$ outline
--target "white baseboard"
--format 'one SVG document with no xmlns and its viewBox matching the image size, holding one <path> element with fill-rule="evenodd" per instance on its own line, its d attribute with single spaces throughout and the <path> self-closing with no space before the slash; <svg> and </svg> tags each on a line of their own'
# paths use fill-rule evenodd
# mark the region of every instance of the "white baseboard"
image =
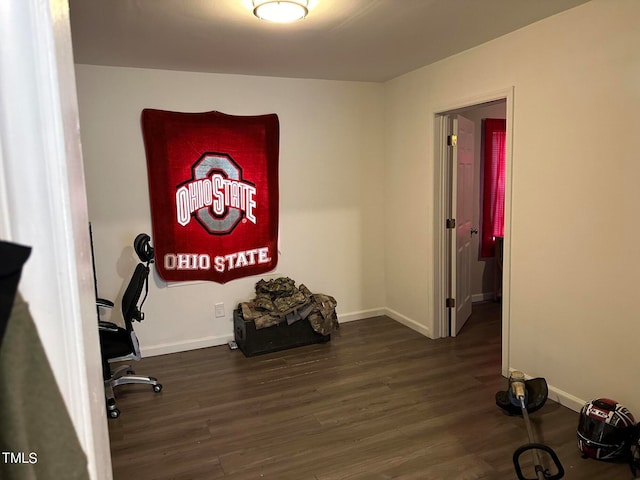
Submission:
<svg viewBox="0 0 640 480">
<path fill-rule="evenodd" d="M 580 412 L 586 401 L 572 395 L 558 388 L 551 385 L 547 384 L 548 390 L 548 399 L 549 399 L 576 412 Z M 534 378 L 524 372 L 523 372 L 525 374 L 525 378 L 527 379 Z M 516 369 L 511 368 L 510 373 Z"/>
<path fill-rule="evenodd" d="M 345 323 L 353 321 L 361 320 L 373 317 L 379 316 L 386 315 L 386 309 L 382 308 L 378 308 L 376 309 L 372 309 L 344 314 L 339 314 L 338 319 L 339 323 Z"/>
<path fill-rule="evenodd" d="M 586 403 L 586 401 L 576 397 L 555 387 L 548 384 L 549 394 L 548 398 L 578 413 Z"/>
<path fill-rule="evenodd" d="M 141 348 L 141 353 L 143 357 L 148 357 L 181 352 L 216 346 L 224 345 L 234 338 L 233 333 L 229 335 L 215 336 L 164 344 L 143 348 Z"/>
<path fill-rule="evenodd" d="M 386 308 L 377 308 L 363 311 L 340 315 L 338 317 L 340 323 L 345 323 L 353 321 L 366 319 L 379 316 L 387 316 L 400 323 L 431 338 L 429 329 L 423 325 L 407 317 L 392 309 Z"/>
<path fill-rule="evenodd" d="M 352 321 L 361 320 L 379 316 L 387 316 L 396 321 L 430 338 L 431 338 L 430 331 L 427 327 L 394 310 L 387 308 L 379 308 L 346 314 L 338 315 L 339 323 L 346 323 Z"/>
<path fill-rule="evenodd" d="M 421 324 L 399 313 L 391 309 L 387 308 L 383 310 L 385 310 L 385 314 L 394 320 L 406 326 L 411 329 L 428 337 L 428 338 L 432 338 L 431 332 L 428 328 Z"/>
</svg>

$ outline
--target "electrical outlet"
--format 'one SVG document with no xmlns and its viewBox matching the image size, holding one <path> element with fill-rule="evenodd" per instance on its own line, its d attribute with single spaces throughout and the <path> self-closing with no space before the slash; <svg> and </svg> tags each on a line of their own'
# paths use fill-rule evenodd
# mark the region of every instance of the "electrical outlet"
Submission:
<svg viewBox="0 0 640 480">
<path fill-rule="evenodd" d="M 216 303 L 215 306 L 215 317 L 218 318 L 223 317 L 225 316 L 225 312 L 224 303 Z"/>
</svg>

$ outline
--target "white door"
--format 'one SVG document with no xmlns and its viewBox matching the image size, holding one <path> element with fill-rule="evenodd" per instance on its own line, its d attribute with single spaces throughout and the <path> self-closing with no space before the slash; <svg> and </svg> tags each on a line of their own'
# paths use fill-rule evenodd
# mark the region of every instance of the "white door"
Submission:
<svg viewBox="0 0 640 480">
<path fill-rule="evenodd" d="M 474 167 L 474 123 L 458 114 L 453 120 L 453 132 L 457 139 L 452 149 L 452 191 L 451 206 L 455 221 L 455 234 L 450 235 L 451 243 L 451 295 L 455 302 L 455 306 L 451 308 L 451 335 L 456 336 L 470 316 L 472 311 L 471 290 L 471 235 L 477 231 L 472 230 L 474 193 L 473 189 Z"/>
</svg>

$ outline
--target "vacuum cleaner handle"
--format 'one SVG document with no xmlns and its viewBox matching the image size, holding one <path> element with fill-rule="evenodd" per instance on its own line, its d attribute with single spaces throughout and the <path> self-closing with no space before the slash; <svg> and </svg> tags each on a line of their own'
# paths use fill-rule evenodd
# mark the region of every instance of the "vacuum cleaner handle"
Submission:
<svg viewBox="0 0 640 480">
<path fill-rule="evenodd" d="M 564 477 L 564 469 L 557 455 L 551 448 L 546 445 L 537 443 L 530 443 L 522 446 L 515 450 L 513 457 L 514 466 L 519 480 L 558 480 Z M 551 458 L 557 470 L 557 473 L 552 474 L 541 465 L 535 465 L 535 468 L 537 476 L 536 478 L 531 478 L 525 477 L 520 466 L 519 459 L 521 455 L 530 450 L 536 451 L 541 450 L 547 453 Z"/>
</svg>

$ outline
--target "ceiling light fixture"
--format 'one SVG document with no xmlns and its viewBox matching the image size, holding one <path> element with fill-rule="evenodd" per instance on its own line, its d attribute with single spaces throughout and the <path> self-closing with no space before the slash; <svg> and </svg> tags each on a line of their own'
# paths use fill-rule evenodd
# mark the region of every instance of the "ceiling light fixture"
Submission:
<svg viewBox="0 0 640 480">
<path fill-rule="evenodd" d="M 253 14 L 260 19 L 280 23 L 288 23 L 303 19 L 307 16 L 308 12 L 309 0 L 289 0 L 285 1 L 269 0 L 253 0 Z"/>
</svg>

